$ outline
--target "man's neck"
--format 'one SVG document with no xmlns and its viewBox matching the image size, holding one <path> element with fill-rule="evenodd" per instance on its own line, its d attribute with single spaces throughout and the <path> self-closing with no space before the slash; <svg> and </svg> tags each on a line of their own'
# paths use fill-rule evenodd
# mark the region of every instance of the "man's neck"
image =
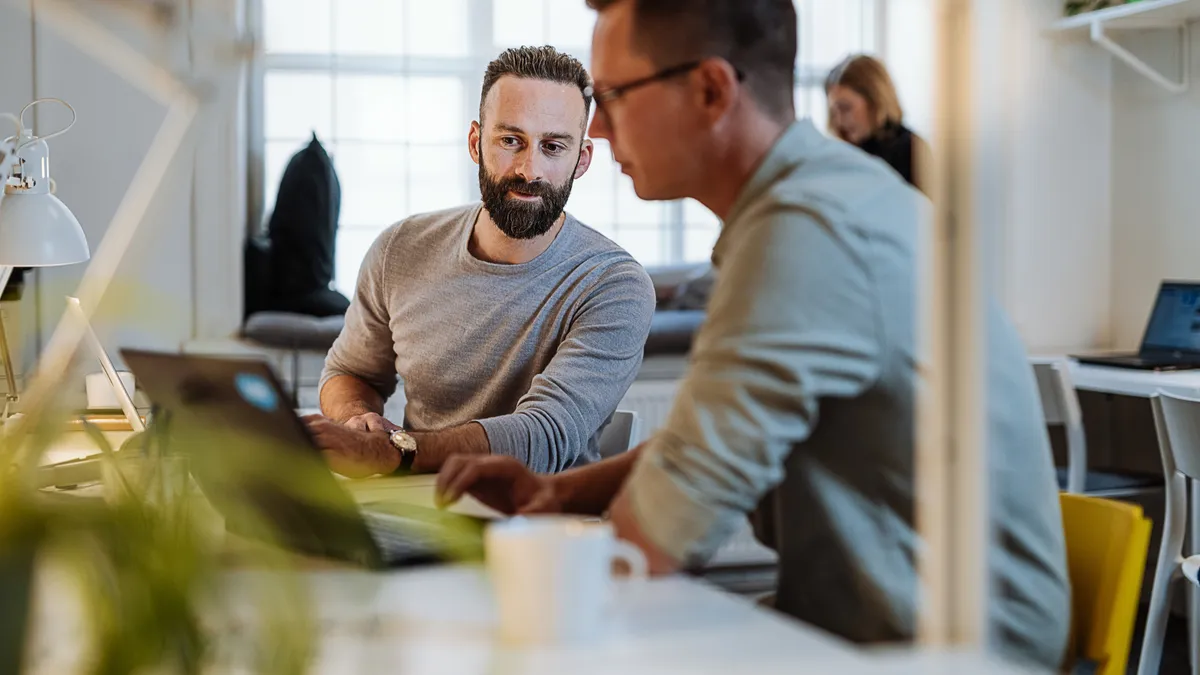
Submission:
<svg viewBox="0 0 1200 675">
<path fill-rule="evenodd" d="M 732 125 L 741 131 L 715 147 L 714 156 L 705 161 L 705 166 L 710 168 L 702 177 L 699 193 L 694 197 L 724 222 L 736 201 L 767 155 L 787 129 L 788 125 L 756 114 L 747 116 L 747 121 Z"/>
<path fill-rule="evenodd" d="M 545 234 L 531 239 L 514 239 L 508 236 L 495 224 L 486 208 L 482 208 L 476 221 L 469 242 L 469 252 L 478 259 L 492 264 L 521 264 L 530 262 L 543 253 L 553 242 L 561 230 L 565 222 L 565 212 L 561 214 Z"/>
</svg>

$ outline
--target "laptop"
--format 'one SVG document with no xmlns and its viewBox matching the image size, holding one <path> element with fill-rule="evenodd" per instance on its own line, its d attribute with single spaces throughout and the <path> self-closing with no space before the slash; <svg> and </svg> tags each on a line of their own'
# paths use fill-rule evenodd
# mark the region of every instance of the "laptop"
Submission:
<svg viewBox="0 0 1200 675">
<path fill-rule="evenodd" d="M 336 559 L 376 568 L 455 560 L 482 560 L 484 519 L 400 502 L 379 501 L 358 505 L 341 480 L 331 472 L 269 365 L 256 359 L 222 358 L 121 349 L 121 355 L 155 408 L 149 433 L 186 459 L 192 478 L 226 522 L 226 530 L 242 536 L 267 541 L 302 554 Z"/>
<path fill-rule="evenodd" d="M 132 397 L 134 392 L 128 392 L 121 381 L 111 360 L 88 320 L 78 297 L 66 296 L 68 310 L 84 328 L 84 339 L 89 345 L 96 356 L 109 382 L 122 413 L 125 417 L 134 432 L 140 432 L 146 429 Z"/>
<path fill-rule="evenodd" d="M 1200 282 L 1165 281 L 1161 285 L 1143 337 L 1139 351 L 1135 354 L 1122 354 L 1103 356 L 1074 356 L 1079 363 L 1124 368 L 1161 371 L 1183 370 L 1200 368 Z"/>
</svg>

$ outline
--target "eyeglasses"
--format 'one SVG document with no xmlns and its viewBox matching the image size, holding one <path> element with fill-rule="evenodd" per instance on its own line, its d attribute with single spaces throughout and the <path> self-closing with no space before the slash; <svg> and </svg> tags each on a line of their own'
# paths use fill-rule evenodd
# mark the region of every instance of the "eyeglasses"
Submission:
<svg viewBox="0 0 1200 675">
<path fill-rule="evenodd" d="M 620 85 L 598 91 L 591 87 L 588 88 L 587 93 L 591 94 L 597 105 L 598 111 L 606 104 L 616 100 L 634 90 L 656 82 L 687 73 L 697 68 L 702 64 L 704 60 L 697 60 L 666 68 L 648 76 Z M 746 78 L 740 69 L 735 68 L 735 73 L 738 80 L 742 81 Z"/>
</svg>

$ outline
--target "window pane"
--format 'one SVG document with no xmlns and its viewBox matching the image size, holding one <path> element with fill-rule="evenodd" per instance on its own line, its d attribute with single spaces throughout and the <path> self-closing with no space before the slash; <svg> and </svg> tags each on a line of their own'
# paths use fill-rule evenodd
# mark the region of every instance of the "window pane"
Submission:
<svg viewBox="0 0 1200 675">
<path fill-rule="evenodd" d="M 406 99 L 408 127 L 403 130 L 407 141 L 425 143 L 441 143 L 461 140 L 465 148 L 469 122 L 464 119 L 462 80 L 455 78 L 431 78 L 417 77 L 409 79 Z"/>
<path fill-rule="evenodd" d="M 264 77 L 264 133 L 266 138 L 275 140 L 294 139 L 307 139 L 314 131 L 323 142 L 328 142 L 332 132 L 332 79 L 327 73 L 275 71 L 266 73 Z"/>
<path fill-rule="evenodd" d="M 795 96 L 796 113 L 798 117 L 809 117 L 818 130 L 827 133 L 828 111 L 828 101 L 822 86 L 816 87 L 801 87 L 796 89 Z"/>
<path fill-rule="evenodd" d="M 493 0 L 493 37 L 496 47 L 500 49 L 516 46 L 531 45 L 540 45 L 545 43 L 545 13 L 544 0 Z M 574 0 L 553 0 L 552 4 L 571 4 Z"/>
<path fill-rule="evenodd" d="M 660 265 L 669 262 L 666 258 L 665 251 L 664 233 L 659 228 L 620 228 L 616 234 L 615 241 L 625 249 L 644 266 Z"/>
<path fill-rule="evenodd" d="M 381 75 L 340 75 L 336 81 L 337 102 L 335 130 L 339 138 L 356 141 L 399 142 L 444 142 L 465 138 L 466 128 L 463 118 L 462 85 L 457 78 L 416 77 Z"/>
<path fill-rule="evenodd" d="M 406 41 L 409 53 L 419 55 L 446 56 L 463 56 L 468 54 L 468 24 L 466 14 L 466 0 L 407 0 L 406 4 L 408 29 L 406 33 Z"/>
<path fill-rule="evenodd" d="M 335 131 L 339 139 L 382 141 L 403 141 L 410 129 L 406 115 L 406 78 L 398 76 L 372 75 L 339 75 L 336 79 L 336 118 Z"/>
<path fill-rule="evenodd" d="M 698 202 L 692 199 L 688 199 L 683 201 L 684 213 L 684 222 L 686 227 L 694 227 L 711 229 L 720 227 L 720 219 L 708 209 Z"/>
<path fill-rule="evenodd" d="M 618 230 L 632 226 L 658 226 L 663 220 L 664 203 L 643 201 L 636 196 L 632 181 L 629 177 L 622 174 L 617 177 L 616 196 L 616 222 Z"/>
<path fill-rule="evenodd" d="M 555 0 L 547 3 L 548 17 L 548 33 L 554 38 L 550 41 L 560 50 L 569 52 L 578 58 L 582 52 L 590 51 L 592 29 L 596 19 L 596 13 L 588 8 L 584 2 Z"/>
<path fill-rule="evenodd" d="M 407 178 L 407 149 L 401 145 L 384 145 L 353 143 L 341 143 L 334 159 L 342 189 L 341 213 L 340 222 L 349 227 L 372 227 L 380 229 L 408 215 L 407 206 L 408 187 Z"/>
<path fill-rule="evenodd" d="M 576 218 L 595 229 L 611 237 L 616 220 L 616 202 L 615 198 L 617 166 L 613 160 L 607 143 L 603 141 L 596 141 L 592 164 L 586 173 L 575 182 L 567 208 Z"/>
<path fill-rule="evenodd" d="M 410 149 L 410 160 L 407 168 L 410 193 L 409 203 L 405 216 L 454 207 L 468 202 L 466 177 L 463 157 L 468 157 L 467 150 L 462 144 L 435 146 L 415 146 Z"/>
<path fill-rule="evenodd" d="M 863 39 L 863 22 L 864 14 L 862 2 L 855 2 L 844 0 L 809 0 L 804 4 L 808 27 L 802 34 L 808 40 L 801 40 L 802 45 L 807 42 L 808 47 L 802 51 L 808 63 L 822 69 L 828 68 L 852 52 L 862 51 L 865 46 Z"/>
<path fill-rule="evenodd" d="M 329 26 L 331 14 L 331 0 L 263 0 L 263 27 L 265 50 L 269 53 L 329 53 L 331 37 Z"/>
<path fill-rule="evenodd" d="M 688 227 L 684 234 L 684 262 L 701 262 L 711 259 L 712 250 L 720 231 L 718 227 Z"/>
<path fill-rule="evenodd" d="M 348 227 L 343 226 L 338 229 L 335 256 L 335 274 L 334 287 L 348 297 L 353 298 L 355 293 L 357 277 L 362 262 L 371 245 L 384 228 L 370 228 Z"/>
<path fill-rule="evenodd" d="M 334 23 L 334 50 L 344 54 L 367 54 L 398 55 L 404 53 L 404 6 L 401 2 L 373 0 L 336 0 L 334 4 L 335 14 Z"/>
<path fill-rule="evenodd" d="M 700 262 L 710 260 L 713 246 L 720 232 L 720 220 L 710 211 L 698 202 L 689 199 L 684 201 L 683 206 L 684 227 L 683 240 L 683 262 Z"/>
</svg>

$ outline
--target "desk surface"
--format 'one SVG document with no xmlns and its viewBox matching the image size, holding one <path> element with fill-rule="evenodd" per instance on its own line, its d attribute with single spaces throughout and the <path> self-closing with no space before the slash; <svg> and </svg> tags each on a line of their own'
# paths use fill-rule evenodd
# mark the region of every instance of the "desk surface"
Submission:
<svg viewBox="0 0 1200 675">
<path fill-rule="evenodd" d="M 516 650 L 497 643 L 495 609 L 485 573 L 475 566 L 444 566 L 388 572 L 374 572 L 342 568 L 305 570 L 301 575 L 316 626 L 317 656 L 312 673 L 382 673 L 516 675 L 615 673 L 638 675 L 645 673 L 840 673 L 977 673 L 982 675 L 1026 672 L 970 654 L 946 654 L 921 651 L 865 652 L 839 639 L 683 576 L 647 581 L 617 582 L 608 634 L 587 646 Z M 79 673 L 85 644 L 81 610 L 69 584 L 58 573 L 39 574 L 28 673 Z M 267 599 L 263 595 L 265 571 L 229 571 L 220 587 L 228 609 L 205 619 L 217 633 L 218 659 L 210 672 L 251 672 L 244 657 L 254 644 L 254 612 L 268 602 L 297 602 L 295 595 Z M 434 477 L 346 482 L 359 501 L 400 498 L 422 504 L 431 499 Z M 468 511 L 486 508 L 469 502 L 461 508 Z"/>
<path fill-rule="evenodd" d="M 313 673 L 393 673 L 473 675 L 559 675 L 680 673 L 721 675 L 732 672 L 771 674 L 816 673 L 1024 673 L 971 655 L 862 651 L 841 640 L 697 582 L 682 577 L 616 583 L 607 632 L 589 645 L 517 649 L 497 643 L 495 610 L 486 574 L 477 567 L 448 566 L 384 573 L 343 570 L 310 571 L 304 574 L 318 643 Z M 78 673 L 81 627 L 63 593 L 67 585 L 47 574 L 39 587 L 30 673 Z M 245 672 L 241 659 L 256 642 L 254 610 L 263 600 L 264 572 L 241 571 L 228 573 L 224 586 L 228 609 L 210 619 L 220 638 L 213 672 Z"/>
<path fill-rule="evenodd" d="M 1076 388 L 1080 390 L 1147 398 L 1151 397 L 1160 389 L 1183 396 L 1200 397 L 1200 370 L 1169 372 L 1161 372 L 1109 367 L 1079 363 L 1071 359 L 1071 377 Z M 1046 362 L 1060 357 L 1045 356 L 1033 358 L 1034 362 Z"/>
</svg>

